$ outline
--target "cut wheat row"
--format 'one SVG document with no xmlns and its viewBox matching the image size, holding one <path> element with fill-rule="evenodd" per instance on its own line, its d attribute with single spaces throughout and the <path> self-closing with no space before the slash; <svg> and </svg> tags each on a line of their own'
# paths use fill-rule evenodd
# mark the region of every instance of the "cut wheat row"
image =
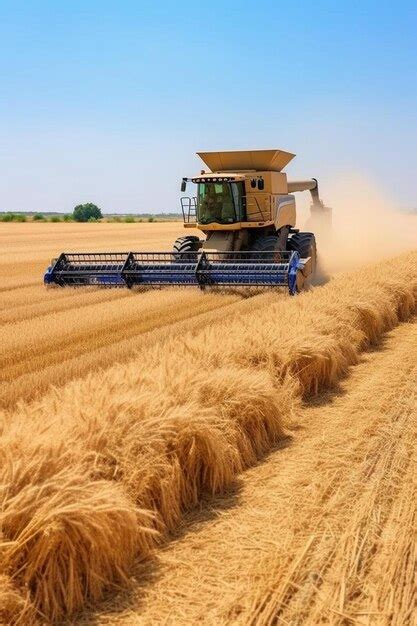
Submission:
<svg viewBox="0 0 417 626">
<path fill-rule="evenodd" d="M 415 541 L 416 455 L 413 448 L 417 429 L 417 411 L 415 386 L 417 371 L 415 356 L 417 323 L 409 322 L 394 328 L 376 349 L 368 352 L 334 390 L 321 393 L 319 397 L 301 407 L 289 437 L 260 463 L 242 475 L 236 488 L 207 500 L 204 507 L 188 512 L 174 541 L 168 542 L 158 554 L 157 565 L 148 572 L 145 564 L 139 564 L 134 571 L 137 582 L 128 595 L 109 600 L 94 617 L 101 623 L 149 626 L 179 618 L 183 626 L 220 624 L 265 625 L 284 623 L 309 625 L 354 623 L 411 626 L 416 590 L 412 580 L 416 568 Z M 141 581 L 142 573 L 149 577 L 146 585 Z"/>
</svg>

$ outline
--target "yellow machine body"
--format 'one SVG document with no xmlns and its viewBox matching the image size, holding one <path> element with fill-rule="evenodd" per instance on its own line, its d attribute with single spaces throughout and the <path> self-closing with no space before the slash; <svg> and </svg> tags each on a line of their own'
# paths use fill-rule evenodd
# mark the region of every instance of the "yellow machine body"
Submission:
<svg viewBox="0 0 417 626">
<path fill-rule="evenodd" d="M 231 200 L 220 203 L 218 218 L 208 223 L 200 218 L 204 213 L 204 200 L 198 195 L 194 200 L 195 210 L 184 223 L 185 228 L 198 228 L 207 235 L 202 248 L 222 250 L 237 250 L 244 249 L 255 228 L 262 232 L 278 231 L 285 227 L 293 228 L 296 224 L 296 206 L 295 197 L 291 192 L 311 190 L 314 206 L 324 208 L 318 196 L 316 179 L 300 181 L 288 181 L 286 172 L 281 171 L 296 155 L 279 149 L 266 150 L 206 152 L 197 153 L 211 171 L 202 170 L 199 175 L 184 180 L 197 184 L 199 189 L 205 186 L 218 187 L 231 183 L 240 183 L 242 191 L 239 200 L 243 207 L 244 218 L 227 221 L 224 217 L 230 209 Z"/>
</svg>

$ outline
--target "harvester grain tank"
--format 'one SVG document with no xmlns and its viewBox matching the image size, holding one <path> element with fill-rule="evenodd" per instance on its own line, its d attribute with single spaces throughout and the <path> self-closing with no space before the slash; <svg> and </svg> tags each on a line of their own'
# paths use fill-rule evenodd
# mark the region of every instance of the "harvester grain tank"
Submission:
<svg viewBox="0 0 417 626">
<path fill-rule="evenodd" d="M 172 252 L 146 252 L 62 253 L 47 270 L 44 280 L 47 285 L 129 287 L 144 285 L 194 285 L 203 288 L 217 286 L 252 286 L 287 287 L 291 294 L 296 294 L 315 273 L 317 254 L 315 236 L 309 232 L 300 232 L 296 227 L 296 207 L 294 193 L 309 190 L 312 197 L 311 212 L 329 221 L 332 213 L 320 200 L 317 179 L 289 181 L 283 169 L 296 155 L 280 150 L 204 152 L 198 154 L 210 171 L 201 170 L 200 175 L 182 178 L 181 189 L 184 193 L 191 182 L 195 185 L 196 195 L 181 197 L 181 204 L 185 228 L 199 229 L 205 237 L 187 235 L 180 237 L 174 242 Z"/>
</svg>

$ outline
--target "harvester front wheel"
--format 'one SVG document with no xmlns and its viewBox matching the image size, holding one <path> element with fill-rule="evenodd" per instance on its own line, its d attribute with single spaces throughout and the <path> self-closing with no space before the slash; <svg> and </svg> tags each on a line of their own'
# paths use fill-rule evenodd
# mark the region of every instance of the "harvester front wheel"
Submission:
<svg viewBox="0 0 417 626">
<path fill-rule="evenodd" d="M 251 247 L 250 250 L 255 253 L 258 252 L 271 252 L 273 259 L 279 261 L 280 255 L 280 251 L 285 250 L 288 233 L 288 228 L 279 230 L 276 234 L 262 235 L 256 238 Z"/>
<path fill-rule="evenodd" d="M 297 251 L 302 259 L 303 258 L 310 257 L 312 261 L 312 273 L 314 273 L 316 266 L 317 255 L 315 235 L 313 233 L 305 232 L 299 232 L 294 234 L 288 239 L 287 246 L 287 250 L 292 251 Z"/>
<path fill-rule="evenodd" d="M 176 239 L 173 245 L 173 252 L 178 254 L 177 258 L 184 259 L 190 258 L 191 259 L 194 255 L 188 254 L 193 252 L 197 253 L 202 245 L 202 241 L 196 236 L 184 236 Z"/>
<path fill-rule="evenodd" d="M 305 272 L 308 266 L 307 265 L 304 271 L 298 272 L 297 281 L 297 290 L 300 291 L 303 287 L 306 279 L 314 277 L 317 263 L 317 253 L 315 236 L 313 233 L 305 232 L 299 232 L 294 234 L 288 239 L 287 246 L 287 250 L 298 252 L 300 258 L 305 258 L 310 257 L 311 261 L 310 270 L 308 276 Z"/>
</svg>

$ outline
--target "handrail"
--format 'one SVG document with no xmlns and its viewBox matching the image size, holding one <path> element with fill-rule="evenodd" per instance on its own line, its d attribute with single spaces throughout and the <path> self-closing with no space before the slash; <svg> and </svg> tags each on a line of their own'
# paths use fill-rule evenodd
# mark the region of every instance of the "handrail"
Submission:
<svg viewBox="0 0 417 626">
<path fill-rule="evenodd" d="M 195 223 L 197 218 L 197 197 L 187 197 L 185 196 L 180 199 L 183 216 L 184 223 Z"/>
</svg>

